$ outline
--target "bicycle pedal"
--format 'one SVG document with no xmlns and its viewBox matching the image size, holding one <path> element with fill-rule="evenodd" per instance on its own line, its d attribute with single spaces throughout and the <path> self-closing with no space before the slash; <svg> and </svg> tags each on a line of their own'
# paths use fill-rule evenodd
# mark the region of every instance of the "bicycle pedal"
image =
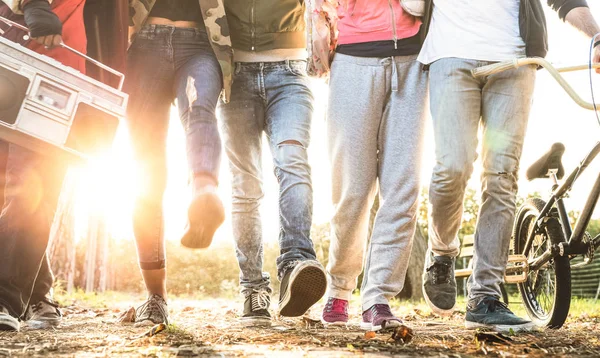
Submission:
<svg viewBox="0 0 600 358">
<path fill-rule="evenodd" d="M 506 269 L 504 278 L 504 282 L 511 284 L 523 283 L 527 281 L 529 270 L 529 266 L 527 257 L 523 255 L 509 255 Z"/>
</svg>

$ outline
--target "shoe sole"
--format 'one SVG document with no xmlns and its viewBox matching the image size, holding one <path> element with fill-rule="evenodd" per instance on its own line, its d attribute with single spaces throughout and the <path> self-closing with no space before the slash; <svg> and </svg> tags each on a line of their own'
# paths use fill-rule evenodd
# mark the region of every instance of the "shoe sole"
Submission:
<svg viewBox="0 0 600 358">
<path fill-rule="evenodd" d="M 518 332 L 526 332 L 534 330 L 536 327 L 534 323 L 529 323 L 518 325 L 510 325 L 490 324 L 486 324 L 468 321 L 465 321 L 465 328 L 469 329 L 473 329 L 484 328 L 494 330 L 501 333 Z"/>
<path fill-rule="evenodd" d="M 385 326 L 374 326 L 369 322 L 361 322 L 360 327 L 362 330 L 369 331 L 375 331 L 373 332 L 381 331 L 385 331 L 400 327 L 404 324 L 395 320 L 391 320 Z"/>
<path fill-rule="evenodd" d="M 168 324 L 165 322 L 156 323 L 150 320 L 142 320 L 144 321 L 135 322 L 133 326 L 136 327 L 152 327 L 161 323 Z"/>
<path fill-rule="evenodd" d="M 55 328 L 59 326 L 61 322 L 61 319 L 33 319 L 26 321 L 28 327 L 29 327 L 33 329 L 39 329 L 41 330 L 46 329 Z"/>
<path fill-rule="evenodd" d="M 311 307 L 323 297 L 325 293 L 327 285 L 327 281 L 324 269 L 318 263 L 310 261 L 303 261 L 295 267 L 290 277 L 287 291 L 280 303 L 279 314 L 286 317 L 295 317 L 302 316 Z"/>
<path fill-rule="evenodd" d="M 423 285 L 422 288 L 422 292 L 425 300 L 428 305 L 434 314 L 435 314 L 442 317 L 450 317 L 455 312 L 456 304 L 451 308 L 449 309 L 443 309 L 436 306 L 433 303 L 428 297 L 425 291 L 425 287 Z"/>
<path fill-rule="evenodd" d="M 325 328 L 330 327 L 346 327 L 348 326 L 348 322 L 341 321 L 335 322 L 328 322 L 323 319 L 321 319 L 321 322 Z"/>
<path fill-rule="evenodd" d="M 267 318 L 240 318 L 239 320 L 242 326 L 247 327 L 268 327 L 272 326 L 272 320 Z"/>
<path fill-rule="evenodd" d="M 20 329 L 20 325 L 18 321 L 11 316 L 3 315 L 1 316 L 0 317 L 0 331 L 11 331 L 18 332 Z"/>
<path fill-rule="evenodd" d="M 214 234 L 225 220 L 225 213 L 223 205 L 217 194 L 210 192 L 202 194 L 194 199 L 188 210 L 188 216 L 189 226 L 181 240 L 181 244 L 185 247 L 193 249 L 199 249 L 208 248 L 212 242 Z"/>
</svg>

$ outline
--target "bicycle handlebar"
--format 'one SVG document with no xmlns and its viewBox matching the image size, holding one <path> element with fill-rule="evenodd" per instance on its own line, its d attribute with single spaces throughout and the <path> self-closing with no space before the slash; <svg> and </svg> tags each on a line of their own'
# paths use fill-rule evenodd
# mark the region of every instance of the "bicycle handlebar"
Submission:
<svg viewBox="0 0 600 358">
<path fill-rule="evenodd" d="M 505 61 L 473 69 L 471 72 L 474 77 L 482 77 L 489 76 L 494 74 L 528 65 L 535 65 L 544 67 L 578 105 L 589 110 L 594 110 L 594 105 L 582 99 L 560 74 L 562 72 L 569 72 L 589 69 L 589 65 L 572 66 L 559 68 L 555 68 L 550 62 L 542 58 L 522 58 L 506 61 Z M 600 63 L 592 64 L 592 68 L 600 68 Z M 599 111 L 600 111 L 600 106 L 597 106 Z"/>
</svg>

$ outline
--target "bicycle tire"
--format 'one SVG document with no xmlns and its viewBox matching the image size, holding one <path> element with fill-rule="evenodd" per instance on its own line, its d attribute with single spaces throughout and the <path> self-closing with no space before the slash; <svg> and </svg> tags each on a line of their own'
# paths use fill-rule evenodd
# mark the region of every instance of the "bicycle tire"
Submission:
<svg viewBox="0 0 600 358">
<path fill-rule="evenodd" d="M 529 272 L 527 281 L 517 285 L 528 315 L 537 326 L 557 329 L 563 325 L 568 315 L 571 298 L 571 272 L 570 261 L 567 256 L 555 256 L 544 269 Z M 556 244 L 566 241 L 562 229 L 560 221 L 556 215 L 549 214 L 545 223 L 534 240 L 538 243 L 538 249 L 534 253 L 534 242 L 530 247 L 528 252 L 524 252 L 526 241 L 538 218 L 541 211 L 546 204 L 543 200 L 536 198 L 530 198 L 518 209 L 513 230 L 513 249 L 516 254 L 523 254 L 529 259 L 534 258 L 541 248 L 543 252 L 549 243 Z M 554 285 L 552 295 L 546 295 L 548 306 L 543 308 L 536 293 L 539 292 L 544 279 L 549 283 L 553 280 L 548 278 L 552 273 L 554 277 Z M 549 289 L 553 288 L 548 284 Z M 543 281 L 540 285 L 538 281 Z"/>
</svg>

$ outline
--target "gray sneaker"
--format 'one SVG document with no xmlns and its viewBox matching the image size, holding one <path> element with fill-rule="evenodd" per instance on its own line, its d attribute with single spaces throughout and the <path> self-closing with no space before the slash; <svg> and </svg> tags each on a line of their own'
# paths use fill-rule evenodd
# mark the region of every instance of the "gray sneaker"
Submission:
<svg viewBox="0 0 600 358">
<path fill-rule="evenodd" d="M 10 315 L 8 310 L 4 306 L 0 305 L 0 331 L 14 331 L 18 332 L 20 328 L 19 322 L 18 319 Z"/>
<path fill-rule="evenodd" d="M 470 300 L 468 305 L 465 320 L 465 327 L 471 329 L 482 328 L 486 328 L 505 333 L 512 332 L 529 331 L 536 327 L 532 322 L 521 318 L 517 316 L 510 310 L 506 304 L 493 297 L 485 297 L 477 303 Z"/>
<path fill-rule="evenodd" d="M 271 316 L 269 312 L 270 302 L 270 292 L 265 289 L 259 289 L 261 290 L 253 291 L 245 297 L 244 309 L 242 317 L 239 318 L 242 325 L 248 327 L 267 326 L 271 326 Z"/>
<path fill-rule="evenodd" d="M 147 300 L 146 302 L 136 309 L 136 317 L 134 326 L 138 327 L 164 323 L 168 325 L 168 309 L 166 301 L 159 295 L 153 293 Z"/>
<path fill-rule="evenodd" d="M 62 315 L 56 303 L 49 299 L 44 299 L 44 300 L 28 305 L 26 316 L 27 327 L 28 326 L 34 329 L 50 329 L 59 326 L 62 320 Z"/>
<path fill-rule="evenodd" d="M 457 289 L 456 280 L 454 276 L 454 258 L 447 256 L 434 256 L 428 250 L 423 276 L 423 293 L 425 300 L 434 313 L 441 316 L 447 316 L 452 315 L 456 303 Z"/>
</svg>

